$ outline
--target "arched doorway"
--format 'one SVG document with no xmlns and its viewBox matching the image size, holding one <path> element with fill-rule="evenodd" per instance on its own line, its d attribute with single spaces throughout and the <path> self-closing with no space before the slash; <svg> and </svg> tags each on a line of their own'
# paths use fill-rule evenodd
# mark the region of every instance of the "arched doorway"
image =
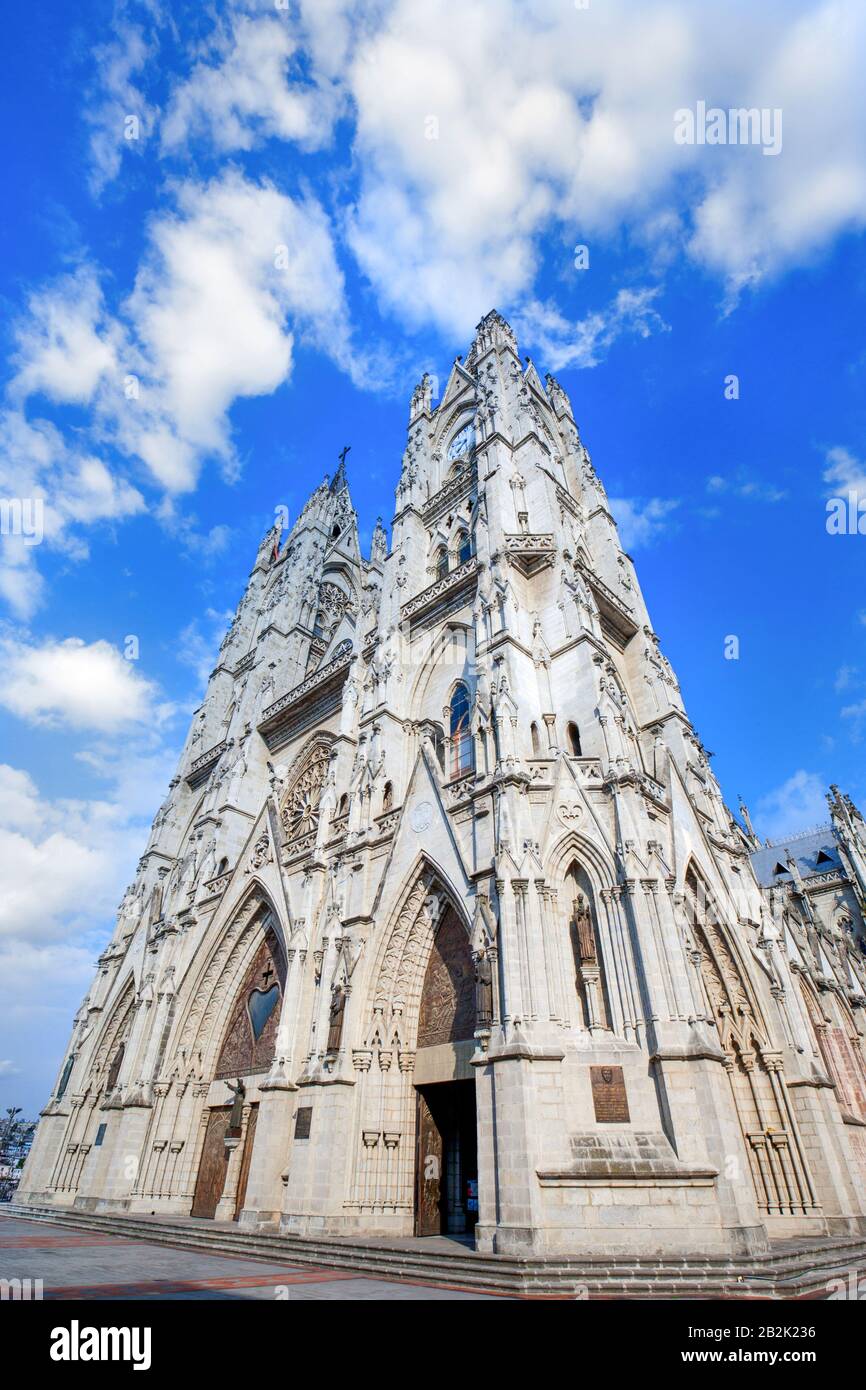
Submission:
<svg viewBox="0 0 866 1390">
<path fill-rule="evenodd" d="M 477 1156 L 474 1053 L 477 988 L 480 1020 L 489 1022 L 490 973 L 479 966 L 480 981 L 476 986 L 476 959 L 485 946 L 474 942 L 456 896 L 445 887 L 433 867 L 423 863 L 408 881 L 379 944 L 368 1000 L 366 1020 L 358 1030 L 352 1056 L 357 1081 L 354 1100 L 357 1131 L 345 1206 L 356 1214 L 359 1229 L 397 1233 L 470 1235 L 477 1216 Z"/>
<path fill-rule="evenodd" d="M 416 1059 L 416 1170 L 415 1233 L 420 1236 L 447 1234 L 457 1236 L 470 1234 L 477 1218 L 478 1175 L 475 1082 L 464 1075 L 468 1061 L 466 1044 L 473 1044 L 476 1024 L 475 969 L 467 931 L 450 904 L 439 921 L 426 967 L 420 1002 Z"/>
<path fill-rule="evenodd" d="M 213 1072 L 213 1080 L 226 1082 L 233 1103 L 209 1107 L 202 1119 L 204 1136 L 191 1212 L 192 1216 L 213 1219 L 232 1175 L 231 1209 L 228 1215 L 237 1221 L 244 1204 L 258 1117 L 258 1102 L 246 1100 L 256 1075 L 267 1074 L 274 1057 L 285 976 L 283 951 L 273 930 L 269 928 L 247 969 L 235 997 Z"/>
</svg>

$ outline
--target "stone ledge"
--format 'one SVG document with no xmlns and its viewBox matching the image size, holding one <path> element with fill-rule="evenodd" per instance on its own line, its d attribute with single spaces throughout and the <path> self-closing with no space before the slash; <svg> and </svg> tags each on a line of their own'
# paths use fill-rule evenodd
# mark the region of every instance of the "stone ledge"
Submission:
<svg viewBox="0 0 866 1390">
<path fill-rule="evenodd" d="M 653 1187 L 660 1182 L 671 1185 L 712 1187 L 718 1175 L 718 1169 L 662 1169 L 648 1164 L 643 1166 L 636 1164 L 629 1173 L 612 1173 L 609 1167 L 602 1165 L 595 1168 L 590 1165 L 580 1170 L 536 1170 L 541 1187 L 560 1187 L 604 1184 L 613 1187 Z"/>
</svg>

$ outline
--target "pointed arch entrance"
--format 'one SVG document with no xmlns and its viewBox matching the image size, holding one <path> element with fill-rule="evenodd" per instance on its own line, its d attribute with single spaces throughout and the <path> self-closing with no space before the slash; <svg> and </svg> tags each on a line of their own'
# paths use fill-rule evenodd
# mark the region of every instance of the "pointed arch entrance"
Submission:
<svg viewBox="0 0 866 1390">
<path fill-rule="evenodd" d="M 285 976 L 285 958 L 275 931 L 268 926 L 236 989 L 211 1079 L 225 1082 L 233 1096 L 233 1103 L 207 1107 L 202 1117 L 204 1135 L 190 1215 L 213 1220 L 222 1202 L 230 1206 L 226 1219 L 238 1219 L 244 1205 L 258 1118 L 258 1102 L 246 1100 L 251 1080 L 268 1071 L 274 1057 Z"/>
<path fill-rule="evenodd" d="M 477 1187 L 478 1173 L 475 1092 L 474 1080 L 459 1078 L 417 1084 L 415 1231 L 417 1235 L 466 1234 L 472 1228 L 477 1210 Z M 420 1001 L 415 1076 L 424 1077 L 426 1054 L 443 1048 L 449 1053 L 458 1043 L 473 1043 L 476 1024 L 475 970 L 467 931 L 452 906 L 447 905 L 436 930 L 425 972 Z M 436 1075 L 436 1055 L 429 1056 Z"/>
<path fill-rule="evenodd" d="M 476 963 L 468 927 L 457 901 L 435 871 L 424 867 L 413 881 L 383 941 L 372 984 L 371 1010 L 362 1047 L 355 1051 L 355 1066 L 364 1079 L 358 1097 L 360 1122 L 352 1201 L 366 1221 L 398 1217 L 404 1231 L 422 1235 L 469 1235 L 476 1219 L 478 1175 L 474 1070 L 469 1063 L 475 1049 L 476 1005 Z"/>
</svg>

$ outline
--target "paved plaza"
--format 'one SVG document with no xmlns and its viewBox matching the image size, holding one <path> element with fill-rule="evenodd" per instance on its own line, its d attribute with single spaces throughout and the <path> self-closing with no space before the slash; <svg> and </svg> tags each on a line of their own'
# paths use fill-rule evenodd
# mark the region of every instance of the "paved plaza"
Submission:
<svg viewBox="0 0 866 1390">
<path fill-rule="evenodd" d="M 491 1300 L 502 1296 L 430 1285 L 415 1281 L 393 1281 L 340 1270 L 293 1264 L 288 1261 L 213 1254 L 84 1230 L 76 1231 L 65 1225 L 31 1221 L 0 1212 L 0 1280 L 40 1281 L 44 1300 L 206 1300 L 243 1299 L 293 1301 L 330 1300 Z"/>
</svg>

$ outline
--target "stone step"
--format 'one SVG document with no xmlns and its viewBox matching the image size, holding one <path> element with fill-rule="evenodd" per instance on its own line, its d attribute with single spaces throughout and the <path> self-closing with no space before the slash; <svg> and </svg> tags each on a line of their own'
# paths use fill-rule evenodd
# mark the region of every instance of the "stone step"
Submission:
<svg viewBox="0 0 866 1390">
<path fill-rule="evenodd" d="M 281 1259 L 293 1263 L 352 1270 L 382 1277 L 540 1297 L 573 1297 L 583 1289 L 602 1297 L 755 1298 L 786 1299 L 826 1293 L 828 1279 L 866 1264 L 866 1240 L 840 1237 L 801 1243 L 785 1241 L 785 1247 L 750 1259 L 704 1256 L 689 1260 L 515 1256 L 482 1254 L 461 1246 L 452 1251 L 341 1237 L 296 1237 L 273 1232 L 248 1231 L 225 1223 L 200 1224 L 184 1218 L 173 1219 L 10 1204 L 7 1214 L 30 1220 L 48 1222 L 155 1243 L 227 1254 Z"/>
</svg>

